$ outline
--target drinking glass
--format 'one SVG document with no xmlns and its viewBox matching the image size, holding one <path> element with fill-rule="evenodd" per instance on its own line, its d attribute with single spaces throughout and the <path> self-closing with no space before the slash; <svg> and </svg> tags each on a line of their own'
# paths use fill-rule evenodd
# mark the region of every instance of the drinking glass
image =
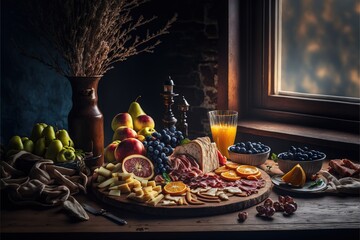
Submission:
<svg viewBox="0 0 360 240">
<path fill-rule="evenodd" d="M 234 144 L 235 139 L 236 135 L 237 127 L 238 112 L 231 110 L 213 110 L 208 113 L 209 117 L 210 125 L 212 136 L 213 141 L 216 143 L 217 147 L 222 154 L 228 158 L 229 158 L 228 152 L 227 148 Z"/>
</svg>

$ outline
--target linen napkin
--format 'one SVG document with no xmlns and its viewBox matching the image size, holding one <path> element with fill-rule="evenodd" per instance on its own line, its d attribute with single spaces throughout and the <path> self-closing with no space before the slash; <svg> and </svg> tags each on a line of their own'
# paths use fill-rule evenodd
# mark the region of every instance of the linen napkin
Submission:
<svg viewBox="0 0 360 240">
<path fill-rule="evenodd" d="M 8 161 L 1 161 L 0 164 L 0 190 L 8 194 L 9 200 L 16 204 L 25 205 L 38 205 L 47 207 L 58 206 L 62 206 L 71 215 L 81 220 L 88 220 L 89 216 L 73 196 L 80 192 L 86 193 L 86 187 L 88 180 L 87 176 L 83 172 L 68 168 L 56 166 L 52 160 L 44 159 L 25 151 L 21 151 L 16 154 Z"/>
<path fill-rule="evenodd" d="M 321 170 L 319 173 L 325 177 L 328 181 L 328 185 L 326 190 L 324 191 L 326 192 L 335 193 L 356 194 L 360 194 L 360 179 L 352 177 L 344 177 L 339 179 L 337 178 L 329 172 L 327 171 Z"/>
</svg>

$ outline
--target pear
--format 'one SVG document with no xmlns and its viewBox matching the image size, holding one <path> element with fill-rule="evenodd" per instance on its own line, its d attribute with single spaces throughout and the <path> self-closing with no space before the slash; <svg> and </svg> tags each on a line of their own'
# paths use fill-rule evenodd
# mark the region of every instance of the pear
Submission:
<svg viewBox="0 0 360 240">
<path fill-rule="evenodd" d="M 35 143 L 34 150 L 34 154 L 42 157 L 44 156 L 46 148 L 45 139 L 45 137 L 42 137 L 38 139 Z"/>
<path fill-rule="evenodd" d="M 30 138 L 33 142 L 36 142 L 40 137 L 41 139 L 42 133 L 42 132 L 44 129 L 45 128 L 43 124 L 39 123 L 37 123 L 33 126 L 32 131 Z"/>
<path fill-rule="evenodd" d="M 56 161 L 59 162 L 61 162 L 74 161 L 76 157 L 75 152 L 69 149 L 65 148 L 63 148 L 57 155 Z"/>
<path fill-rule="evenodd" d="M 46 150 L 44 158 L 49 159 L 56 161 L 58 153 L 63 149 L 63 146 L 60 140 L 56 139 L 54 140 L 52 140 L 48 146 L 47 150 Z"/>
<path fill-rule="evenodd" d="M 73 145 L 73 142 L 70 137 L 68 133 L 65 129 L 61 129 L 63 130 L 58 130 L 56 133 L 56 139 L 58 139 L 62 142 L 63 146 L 69 146 Z"/>
<path fill-rule="evenodd" d="M 138 116 L 142 115 L 146 115 L 146 114 L 143 110 L 140 105 L 137 101 L 141 96 L 138 96 L 135 100 L 135 101 L 131 103 L 129 107 L 128 112 L 131 116 L 134 121 Z"/>
<path fill-rule="evenodd" d="M 25 139 L 23 142 L 24 150 L 28 152 L 33 153 L 34 149 L 34 145 L 33 141 L 29 139 Z"/>
<path fill-rule="evenodd" d="M 8 150 L 23 150 L 24 147 L 22 142 L 21 137 L 16 135 L 17 136 L 13 136 L 9 141 L 8 148 Z"/>
<path fill-rule="evenodd" d="M 42 137 L 45 137 L 45 142 L 47 147 L 52 141 L 52 140 L 56 139 L 56 136 L 55 131 L 53 127 L 54 126 L 49 125 L 43 129 L 42 133 Z"/>
</svg>

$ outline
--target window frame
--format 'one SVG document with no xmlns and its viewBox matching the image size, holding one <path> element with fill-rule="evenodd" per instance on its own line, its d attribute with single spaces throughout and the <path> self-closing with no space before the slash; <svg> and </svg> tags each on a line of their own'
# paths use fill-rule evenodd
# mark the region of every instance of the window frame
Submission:
<svg viewBox="0 0 360 240">
<path fill-rule="evenodd" d="M 305 126 L 337 130 L 359 134 L 360 107 L 358 103 L 346 103 L 334 100 L 317 99 L 286 95 L 274 95 L 275 73 L 275 59 L 277 34 L 273 30 L 276 26 L 278 0 L 259 0 L 253 1 L 249 0 L 243 1 L 233 0 L 229 0 L 228 29 L 228 56 L 227 63 L 228 73 L 226 86 L 227 88 L 227 100 L 220 100 L 219 105 L 231 109 L 235 109 L 239 110 L 240 119 L 257 119 L 301 125 Z M 224 90 L 219 90 L 220 96 L 224 95 Z M 261 92 L 257 89 L 265 89 Z"/>
</svg>

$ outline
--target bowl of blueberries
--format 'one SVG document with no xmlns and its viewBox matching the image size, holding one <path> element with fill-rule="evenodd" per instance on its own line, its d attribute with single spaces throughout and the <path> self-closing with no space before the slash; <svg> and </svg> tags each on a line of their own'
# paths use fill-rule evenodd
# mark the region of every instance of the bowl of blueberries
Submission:
<svg viewBox="0 0 360 240">
<path fill-rule="evenodd" d="M 235 144 L 228 147 L 228 152 L 230 160 L 237 163 L 242 164 L 257 166 L 265 163 L 265 162 L 268 158 L 271 150 L 270 147 L 260 142 L 255 142 L 247 141 L 245 142 L 241 142 L 235 143 Z"/>
<path fill-rule="evenodd" d="M 280 170 L 284 173 L 289 172 L 295 165 L 300 164 L 309 180 L 312 176 L 321 170 L 324 158 L 326 160 L 326 154 L 322 152 L 316 150 L 310 149 L 307 147 L 299 147 L 291 146 L 287 152 L 283 152 L 277 155 L 277 162 Z"/>
</svg>

